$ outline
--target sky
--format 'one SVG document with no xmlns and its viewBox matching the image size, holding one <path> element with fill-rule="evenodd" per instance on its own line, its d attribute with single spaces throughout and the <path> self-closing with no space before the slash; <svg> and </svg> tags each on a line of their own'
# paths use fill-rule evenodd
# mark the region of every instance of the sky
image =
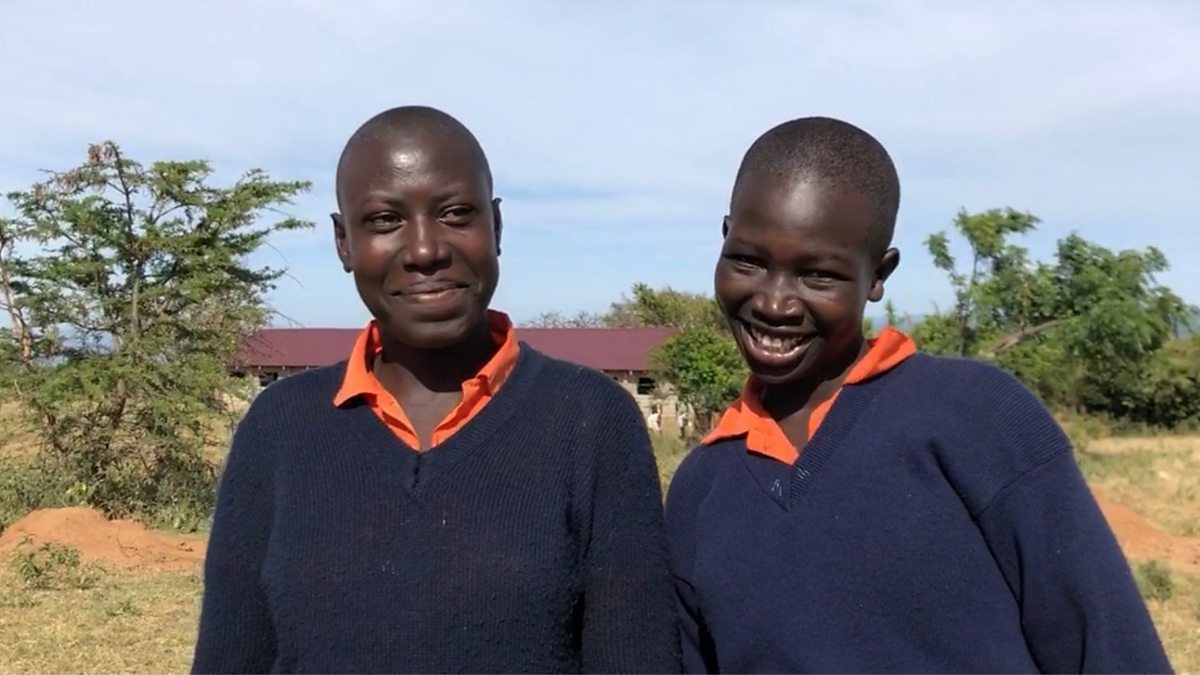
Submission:
<svg viewBox="0 0 1200 675">
<path fill-rule="evenodd" d="M 264 0 L 189 2 L 169 0 L 0 0 L 0 192 L 26 188 L 46 171 L 79 165 L 89 143 L 112 139 L 137 160 L 207 158 L 224 184 L 255 167 L 279 179 L 311 180 L 314 188 L 287 209 L 316 227 L 275 237 L 253 262 L 289 268 L 270 298 L 281 325 L 354 327 L 369 319 L 334 254 L 328 214 L 336 209 L 332 183 L 337 156 L 353 129 L 376 113 L 399 104 L 439 107 L 471 127 L 489 156 L 505 219 L 501 282 L 493 304 L 520 322 L 546 311 L 602 311 L 637 282 L 709 293 L 732 182 L 740 157 L 759 134 L 782 121 L 812 114 L 841 118 L 867 130 L 888 148 L 899 170 L 903 192 L 895 239 L 903 262 L 885 291 L 900 311 L 919 315 L 949 304 L 953 295 L 922 245 L 930 233 L 951 228 L 956 213 L 1008 206 L 1031 212 L 1043 220 L 1037 232 L 1021 240 L 1037 259 L 1051 257 L 1056 241 L 1073 231 L 1110 248 L 1161 248 L 1172 266 L 1160 279 L 1194 305 L 1200 302 L 1200 3 L 1187 1 L 834 2 L 749 0 L 624 2 Z"/>
</svg>

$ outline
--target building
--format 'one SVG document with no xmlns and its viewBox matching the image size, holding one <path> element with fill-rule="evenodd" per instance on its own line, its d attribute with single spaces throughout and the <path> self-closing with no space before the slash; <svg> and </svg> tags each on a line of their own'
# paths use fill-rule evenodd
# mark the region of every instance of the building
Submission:
<svg viewBox="0 0 1200 675">
<path fill-rule="evenodd" d="M 588 367 L 609 375 L 634 396 L 647 419 L 657 408 L 660 420 L 676 419 L 676 404 L 668 389 L 659 385 L 651 371 L 650 353 L 674 333 L 671 328 L 516 328 L 518 339 L 549 356 Z M 314 328 L 267 328 L 248 339 L 239 358 L 235 374 L 257 377 L 263 387 L 277 379 L 302 371 L 334 364 L 348 357 L 360 329 Z"/>
</svg>

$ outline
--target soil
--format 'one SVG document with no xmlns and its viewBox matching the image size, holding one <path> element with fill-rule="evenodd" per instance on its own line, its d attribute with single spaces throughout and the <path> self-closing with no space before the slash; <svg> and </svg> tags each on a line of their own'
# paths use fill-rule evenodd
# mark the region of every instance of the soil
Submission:
<svg viewBox="0 0 1200 675">
<path fill-rule="evenodd" d="M 13 523 L 0 536 L 0 555 L 17 551 L 28 536 L 28 545 L 39 546 L 45 542 L 70 546 L 78 550 L 82 561 L 123 568 L 149 570 L 197 570 L 205 557 L 206 539 L 199 535 L 185 535 L 151 530 L 139 523 L 128 520 L 109 520 L 98 510 L 74 507 L 41 510 L 33 512 Z"/>
<path fill-rule="evenodd" d="M 151 530 L 139 523 L 127 520 L 109 520 L 98 510 L 76 507 L 40 510 L 33 512 L 9 526 L 0 537 L 0 554 L 16 551 L 27 537 L 34 546 L 49 542 L 72 546 L 78 550 L 83 561 L 134 569 L 163 570 L 195 570 L 203 563 L 207 540 L 201 535 L 187 535 Z M 1174 567 L 1200 573 L 1200 537 L 1173 536 L 1157 528 L 1131 508 L 1107 499 L 1096 491 L 1097 501 L 1127 556 L 1141 560 L 1162 560 Z"/>
<path fill-rule="evenodd" d="M 1160 530 L 1128 506 L 1106 499 L 1101 493 L 1093 491 L 1105 517 L 1121 545 L 1127 557 L 1142 560 L 1158 560 L 1168 562 L 1171 567 L 1184 569 L 1194 572 L 1200 572 L 1200 537 L 1174 536 Z"/>
</svg>

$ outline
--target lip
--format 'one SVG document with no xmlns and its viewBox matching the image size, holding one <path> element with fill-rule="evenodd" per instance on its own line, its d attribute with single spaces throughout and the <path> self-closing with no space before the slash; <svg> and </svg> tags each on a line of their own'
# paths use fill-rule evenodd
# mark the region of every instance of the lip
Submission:
<svg viewBox="0 0 1200 675">
<path fill-rule="evenodd" d="M 448 281 L 432 281 L 413 284 L 402 288 L 389 294 L 405 303 L 424 306 L 438 306 L 451 303 L 456 303 L 467 289 L 469 285 L 458 282 Z"/>
<path fill-rule="evenodd" d="M 771 370 L 781 370 L 793 365 L 802 359 L 814 336 L 802 331 L 772 328 L 739 319 L 736 324 L 742 346 L 750 360 L 755 364 Z"/>
</svg>

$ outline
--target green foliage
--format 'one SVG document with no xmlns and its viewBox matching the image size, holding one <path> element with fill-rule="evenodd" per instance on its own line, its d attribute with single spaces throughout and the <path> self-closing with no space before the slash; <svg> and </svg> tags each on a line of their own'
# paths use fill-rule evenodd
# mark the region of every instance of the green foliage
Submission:
<svg viewBox="0 0 1200 675">
<path fill-rule="evenodd" d="M 227 371 L 243 338 L 265 323 L 270 313 L 263 298 L 284 271 L 250 266 L 246 260 L 276 232 L 312 226 L 292 218 L 262 221 L 309 187 L 305 182 L 275 182 L 259 170 L 249 171 L 228 188 L 209 185 L 212 168 L 204 161 L 163 161 L 144 166 L 124 156 L 114 143 L 91 146 L 85 163 L 8 196 L 17 216 L 0 221 L 0 298 L 12 324 L 0 350 L 19 365 L 8 376 L 39 428 L 52 462 L 73 478 L 82 501 L 117 516 L 136 514 L 153 517 L 161 511 L 206 513 L 212 505 L 215 471 L 200 453 L 209 436 L 206 425 L 216 416 L 231 416 L 226 394 L 234 387 Z"/>
<path fill-rule="evenodd" d="M 683 328 L 693 326 L 701 326 L 725 331 L 726 321 L 718 305 L 711 296 L 674 290 L 669 287 L 662 289 L 655 289 L 644 283 L 638 283 L 631 289 L 632 296 L 613 303 L 609 311 L 603 318 L 604 325 L 611 327 L 631 327 L 654 326 Z"/>
<path fill-rule="evenodd" d="M 693 410 L 701 427 L 736 398 L 748 374 L 741 356 L 733 340 L 727 332 L 702 325 L 690 325 L 670 338 L 652 355 L 653 362 L 665 380 L 671 383 L 680 403 Z"/>
<path fill-rule="evenodd" d="M 97 567 L 81 563 L 79 551 L 73 547 L 47 542 L 35 547 L 27 536 L 22 541 L 11 561 L 14 570 L 27 588 L 40 590 L 59 589 L 75 589 L 84 590 L 93 588 L 102 576 L 102 571 Z"/>
<path fill-rule="evenodd" d="M 912 331 L 923 351 L 989 359 L 1014 374 L 1050 405 L 1147 425 L 1173 426 L 1200 418 L 1200 360 L 1196 350 L 1171 343 L 1175 335 L 1192 321 L 1194 310 L 1154 278 L 1168 268 L 1165 256 L 1156 249 L 1114 252 L 1073 234 L 1058 242 L 1054 263 L 1031 262 L 1025 249 L 1009 241 L 1036 228 L 1037 217 L 1007 208 L 975 214 L 960 212 L 954 226 L 969 250 L 969 264 L 960 269 L 946 233 L 934 233 L 925 243 L 937 267 L 946 273 L 956 296 L 953 310 L 932 314 Z"/>
<path fill-rule="evenodd" d="M 0 532 L 10 524 L 31 511 L 42 508 L 80 505 L 71 477 L 50 468 L 44 458 L 29 459 L 0 457 Z"/>
<path fill-rule="evenodd" d="M 1152 560 L 1137 565 L 1134 576 L 1140 592 L 1144 599 L 1164 601 L 1171 599 L 1174 592 L 1174 584 L 1169 566 L 1161 564 L 1157 561 Z"/>
</svg>

